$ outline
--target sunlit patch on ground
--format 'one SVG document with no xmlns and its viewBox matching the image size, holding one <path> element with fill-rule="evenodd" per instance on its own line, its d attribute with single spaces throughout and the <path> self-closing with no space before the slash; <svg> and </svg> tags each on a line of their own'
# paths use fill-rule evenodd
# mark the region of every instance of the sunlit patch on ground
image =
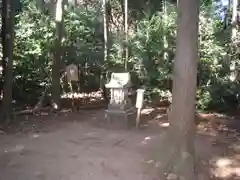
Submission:
<svg viewBox="0 0 240 180">
<path fill-rule="evenodd" d="M 212 162 L 214 164 L 214 168 L 212 172 L 213 175 L 218 178 L 225 180 L 235 180 L 236 178 L 239 179 L 240 177 L 240 161 L 239 157 L 235 156 L 231 157 L 222 157 L 217 159 Z"/>
<path fill-rule="evenodd" d="M 72 112 L 64 108 L 59 115 L 51 114 L 48 116 L 35 116 L 25 121 L 22 125 L 23 133 L 30 132 L 27 136 L 21 136 L 20 141 L 17 136 L 13 138 L 7 132 L 0 136 L 1 139 L 0 166 L 8 168 L 0 168 L 0 174 L 4 173 L 3 177 L 18 177 L 14 173 L 14 168 L 21 167 L 18 172 L 23 174 L 20 180 L 22 180 L 27 173 L 32 167 L 33 176 L 24 178 L 34 179 L 36 174 L 43 174 L 47 177 L 53 175 L 52 180 L 62 179 L 61 171 L 65 173 L 65 179 L 69 179 L 68 178 L 74 169 L 76 173 L 72 179 L 78 180 L 81 175 L 83 179 L 106 179 L 106 177 L 111 180 L 120 179 L 141 179 L 142 170 L 140 166 L 140 162 L 144 161 L 144 166 L 156 166 L 158 161 L 151 154 L 159 154 L 158 146 L 166 146 L 166 143 L 161 142 L 162 136 L 169 125 L 166 113 L 163 108 L 155 108 L 148 107 L 142 110 L 142 115 L 141 119 L 146 127 L 139 130 L 107 130 L 104 128 L 92 126 L 87 122 L 94 121 L 99 121 L 104 115 L 103 109 L 87 111 L 80 110 L 77 112 Z M 208 121 L 204 121 L 198 127 L 199 131 L 196 141 L 196 148 L 197 152 L 206 163 L 207 171 L 211 170 L 212 175 L 216 177 L 210 180 L 235 180 L 240 179 L 240 145 L 235 141 L 230 141 L 235 135 L 226 134 L 223 127 L 220 131 L 214 130 Z M 216 140 L 218 137 L 221 141 L 227 138 L 227 143 L 219 146 L 213 146 L 211 139 Z M 235 152 L 225 152 L 225 148 L 230 148 Z M 199 137 L 199 132 L 202 128 L 204 136 Z M 209 163 L 209 158 L 218 156 Z M 44 163 L 50 160 L 54 165 Z M 37 158 L 38 165 L 34 166 Z M 44 168 L 40 173 L 39 167 Z M 157 147 L 153 152 L 152 150 L 156 145 Z M 205 175 L 205 170 L 200 172 Z M 32 128 L 27 128 L 30 124 Z M 132 167 L 136 170 L 133 172 Z M 149 153 L 151 156 L 145 155 Z M 43 170 L 47 166 L 46 171 Z M 9 160 L 10 163 L 5 163 Z M 200 180 L 205 180 L 205 177 Z"/>
<path fill-rule="evenodd" d="M 95 92 L 89 93 L 75 93 L 77 92 L 71 93 L 72 92 L 62 94 L 61 97 L 62 98 L 72 98 L 77 99 L 84 98 L 88 97 L 86 98 L 97 98 L 102 99 L 103 97 L 102 98 L 102 93 L 99 91 Z"/>
<path fill-rule="evenodd" d="M 148 115 L 152 113 L 155 109 L 153 108 L 146 108 L 142 110 L 141 113 L 143 115 Z"/>
<path fill-rule="evenodd" d="M 143 141 L 142 140 L 141 144 L 147 144 L 149 140 L 150 140 L 154 137 L 148 136 L 146 137 L 145 137 Z"/>
<path fill-rule="evenodd" d="M 170 124 L 168 123 L 161 123 L 160 121 L 159 126 L 162 127 L 166 127 L 164 128 L 169 127 Z"/>
</svg>

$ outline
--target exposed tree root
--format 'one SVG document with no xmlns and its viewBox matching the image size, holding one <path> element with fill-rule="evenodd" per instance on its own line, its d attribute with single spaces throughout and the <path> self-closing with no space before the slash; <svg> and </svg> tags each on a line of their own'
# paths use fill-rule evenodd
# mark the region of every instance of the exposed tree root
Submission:
<svg viewBox="0 0 240 180">
<path fill-rule="evenodd" d="M 174 133 L 174 135 L 168 131 L 167 133 L 162 136 L 162 138 L 161 142 L 158 142 L 162 145 L 156 149 L 157 151 L 155 158 L 156 158 L 156 161 L 153 173 L 153 176 L 161 180 L 196 180 L 196 174 L 195 176 L 196 171 L 195 168 L 193 169 L 195 162 L 195 157 L 191 155 L 194 150 L 192 147 L 188 147 L 187 144 L 184 139 L 187 137 L 181 137 L 180 138 L 179 133 Z"/>
</svg>

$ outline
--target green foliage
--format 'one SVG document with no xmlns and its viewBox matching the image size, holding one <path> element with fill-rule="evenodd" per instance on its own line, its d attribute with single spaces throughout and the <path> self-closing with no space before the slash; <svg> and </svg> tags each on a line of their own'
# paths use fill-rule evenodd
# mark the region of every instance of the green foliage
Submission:
<svg viewBox="0 0 240 180">
<path fill-rule="evenodd" d="M 166 14 L 162 13 L 163 5 L 162 1 L 156 1 L 146 5 L 145 0 L 143 0 L 137 4 L 132 1 L 129 2 L 129 41 L 125 43 L 122 31 L 123 27 L 121 7 L 123 1 L 111 0 L 108 15 L 111 15 L 109 23 L 109 56 L 107 61 L 103 63 L 103 49 L 104 45 L 103 32 L 103 19 L 101 6 L 98 1 L 94 2 L 85 1 L 81 4 L 76 6 L 66 5 L 64 12 L 64 34 L 62 44 L 62 59 L 61 70 L 67 65 L 73 63 L 80 65 L 82 68 L 82 75 L 81 86 L 83 91 L 92 91 L 99 88 L 100 73 L 105 71 L 108 78 L 111 72 L 120 72 L 124 71 L 123 60 L 123 45 L 126 44 L 129 48 L 129 53 L 128 70 L 132 75 L 132 81 L 136 87 L 142 86 L 145 87 L 148 101 L 158 97 L 171 99 L 170 93 L 172 86 L 171 82 L 172 76 L 172 64 L 174 59 L 176 34 L 176 1 L 168 1 Z M 14 99 L 18 103 L 22 104 L 26 103 L 35 104 L 38 98 L 46 88 L 50 88 L 51 82 L 51 72 L 53 48 L 53 38 L 55 30 L 55 25 L 53 13 L 54 6 L 50 4 L 39 4 L 40 1 L 32 0 L 24 0 L 18 6 L 16 16 L 14 50 Z M 236 40 L 234 46 L 231 45 L 231 38 L 230 29 L 224 29 L 224 23 L 220 15 L 222 7 L 216 2 L 205 0 L 201 7 L 199 27 L 199 54 L 198 87 L 197 95 L 198 103 L 198 107 L 203 110 L 217 110 L 224 111 L 238 106 L 239 100 L 238 94 L 239 90 L 239 82 L 230 82 L 230 70 L 229 66 L 233 61 L 239 64 L 239 51 L 238 49 L 239 39 Z"/>
<path fill-rule="evenodd" d="M 84 64 L 85 60 L 90 64 L 94 63 L 93 61 L 100 63 L 104 57 L 102 57 L 103 51 L 102 47 L 103 39 L 103 28 L 101 23 L 101 19 L 98 18 L 101 17 L 100 12 L 95 12 L 95 9 L 90 10 L 86 10 L 85 8 L 80 6 L 74 10 L 70 8 L 65 12 L 65 22 L 64 20 L 66 35 L 64 44 L 65 50 L 64 48 L 65 56 L 65 64 L 70 62 Z"/>
<path fill-rule="evenodd" d="M 39 9 L 34 1 L 25 1 L 23 4 L 23 8 L 21 13 L 16 16 L 15 37 L 14 48 L 14 94 L 14 98 L 20 101 L 29 102 L 33 98 L 38 97 L 44 89 L 45 84 L 49 82 L 49 77 L 51 62 L 50 58 L 51 51 L 50 53 L 51 46 L 53 39 L 54 25 L 53 21 Z M 32 101 L 35 103 L 36 99 Z"/>
<path fill-rule="evenodd" d="M 222 31 L 223 25 L 221 26 L 219 13 L 218 15 L 215 10 L 216 6 L 213 5 L 204 9 L 203 9 L 200 15 L 200 39 L 199 52 L 200 58 L 198 75 L 199 77 L 199 89 L 197 94 L 198 100 L 198 108 L 205 110 L 213 110 L 226 111 L 232 108 L 237 107 L 238 103 L 238 95 L 237 91 L 238 87 L 238 82 L 231 82 L 229 77 L 230 73 L 229 64 L 230 66 L 229 57 L 227 53 L 229 48 L 228 44 L 229 40 L 228 32 Z M 233 58 L 231 61 L 235 61 Z"/>
<path fill-rule="evenodd" d="M 167 88 L 164 83 L 167 78 L 168 80 L 172 70 L 172 63 L 174 51 L 175 41 L 175 32 L 176 28 L 175 21 L 176 13 L 171 13 L 164 19 L 162 14 L 156 14 L 151 17 L 147 17 L 141 20 L 138 24 L 136 32 L 132 37 L 130 46 L 131 48 L 132 54 L 130 62 L 135 64 L 133 68 L 138 73 L 142 83 L 149 92 L 150 95 L 161 95 L 161 91 Z M 163 56 L 166 55 L 166 57 Z"/>
<path fill-rule="evenodd" d="M 23 103 L 30 102 L 34 104 L 44 89 L 50 86 L 53 46 L 53 37 L 55 30 L 54 18 L 50 16 L 48 11 L 40 6 L 34 0 L 22 1 L 22 10 L 16 17 L 15 35 L 14 54 L 14 99 L 18 100 L 18 102 Z M 89 69 L 96 66 L 99 67 L 102 62 L 102 40 L 103 42 L 102 33 L 103 31 L 101 25 L 100 12 L 93 9 L 88 10 L 81 5 L 73 10 L 71 7 L 67 8 L 64 13 L 64 36 L 62 44 L 63 52 L 63 61 L 61 67 L 62 68 L 69 64 L 74 63 L 84 66 L 88 66 Z M 96 71 L 100 75 L 100 71 L 93 68 L 91 72 L 88 72 L 89 76 L 96 75 Z M 95 80 L 90 83 L 95 90 L 99 83 Z M 89 83 L 83 82 L 83 86 Z"/>
</svg>

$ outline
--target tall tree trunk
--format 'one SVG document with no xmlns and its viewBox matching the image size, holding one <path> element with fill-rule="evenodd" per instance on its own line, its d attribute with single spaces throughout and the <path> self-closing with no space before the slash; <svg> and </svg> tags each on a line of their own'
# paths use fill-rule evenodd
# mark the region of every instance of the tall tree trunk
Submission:
<svg viewBox="0 0 240 180">
<path fill-rule="evenodd" d="M 54 109 L 59 109 L 60 107 L 61 98 L 60 97 L 61 93 L 60 78 L 60 67 L 62 56 L 61 52 L 62 48 L 61 49 L 61 44 L 63 33 L 63 0 L 57 0 L 56 7 L 55 21 L 56 25 L 55 39 L 54 46 L 54 52 L 52 70 L 52 104 Z"/>
<path fill-rule="evenodd" d="M 107 22 L 108 24 L 107 19 L 107 0 L 103 0 L 102 6 L 103 10 L 103 21 L 104 25 L 103 23 L 104 27 L 104 62 L 106 62 L 108 57 L 108 29 Z"/>
<path fill-rule="evenodd" d="M 163 58 L 166 62 L 168 59 L 168 52 L 166 52 L 168 48 L 168 44 L 167 33 L 167 29 L 165 28 L 164 27 L 165 31 L 164 29 L 164 34 L 163 38 L 164 48 Z M 164 13 L 163 14 L 163 22 L 165 25 L 163 26 L 166 27 L 167 22 L 168 24 L 167 19 L 167 15 L 168 17 L 167 10 L 167 0 L 163 0 L 162 5 L 163 3 L 162 7 L 164 8 L 162 8 Z"/>
<path fill-rule="evenodd" d="M 176 58 L 174 63 L 173 86 L 173 92 L 172 113 L 170 117 L 170 132 L 173 142 L 176 143 L 174 155 L 176 161 L 172 163 L 172 170 L 180 177 L 182 176 L 186 180 L 196 180 L 195 171 L 194 143 L 196 130 L 195 129 L 195 111 L 196 95 L 197 73 L 198 49 L 198 33 L 199 11 L 199 0 L 181 0 L 178 4 L 178 8 L 179 12 L 178 16 L 178 20 L 176 52 Z"/>
<path fill-rule="evenodd" d="M 195 163 L 194 144 L 196 129 L 194 120 L 195 118 L 195 112 L 197 72 L 198 50 L 198 32 L 199 0 L 180 0 L 178 6 L 178 19 L 176 57 L 174 63 L 173 86 L 173 90 L 172 111 L 170 114 L 170 126 L 166 137 L 167 151 L 163 152 L 163 159 L 159 170 L 160 178 L 161 180 L 168 179 L 165 174 L 174 175 L 176 179 L 193 180 L 197 180 L 197 177 L 195 173 Z"/>
<path fill-rule="evenodd" d="M 108 29 L 108 25 L 109 21 L 108 20 L 107 5 L 109 3 L 108 0 L 104 0 L 102 1 L 103 17 L 104 34 L 104 60 L 103 65 L 108 59 L 109 52 L 108 41 L 108 34 L 109 30 Z M 107 99 L 107 93 L 105 88 L 106 76 L 104 72 L 103 73 L 103 69 L 101 72 L 100 79 L 100 90 L 102 91 L 103 95 L 104 98 Z"/>
<path fill-rule="evenodd" d="M 12 106 L 12 94 L 13 66 L 13 37 L 14 31 L 13 27 L 14 23 L 13 0 L 6 0 L 2 1 L 2 37 L 3 57 L 2 61 L 3 63 L 4 78 L 3 93 L 3 97 L 1 109 L 1 119 L 5 120 L 9 120 L 11 118 Z"/>
<path fill-rule="evenodd" d="M 127 70 L 128 56 L 128 45 L 126 43 L 128 43 L 128 0 L 124 0 L 124 27 L 125 41 L 125 51 L 124 64 L 125 70 Z"/>
<path fill-rule="evenodd" d="M 234 54 L 235 49 L 236 45 L 235 46 L 237 35 L 237 14 L 238 0 L 232 0 L 232 33 L 231 37 L 232 45 L 231 44 L 232 48 L 231 47 L 232 51 L 232 54 Z M 230 69 L 231 71 L 230 80 L 233 81 L 235 81 L 237 76 L 236 65 L 236 60 L 233 55 L 231 61 Z"/>
<path fill-rule="evenodd" d="M 232 0 L 232 41 L 234 42 L 236 38 L 237 34 L 237 12 L 238 4 L 238 0 Z"/>
</svg>

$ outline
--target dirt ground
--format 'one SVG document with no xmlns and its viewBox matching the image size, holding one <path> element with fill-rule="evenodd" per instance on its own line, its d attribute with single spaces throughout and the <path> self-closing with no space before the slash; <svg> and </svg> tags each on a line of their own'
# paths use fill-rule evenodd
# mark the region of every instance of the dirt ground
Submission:
<svg viewBox="0 0 240 180">
<path fill-rule="evenodd" d="M 153 180 L 151 174 L 155 161 L 152 154 L 157 151 L 157 146 L 164 146 L 159 140 L 161 136 L 166 130 L 168 125 L 166 116 L 158 109 L 149 108 L 142 111 L 143 115 L 142 120 L 145 124 L 139 131 L 133 128 L 127 129 L 109 126 L 104 122 L 104 109 L 87 110 L 76 113 L 67 112 L 63 113 L 30 117 L 25 116 L 18 120 L 18 124 L 8 129 L 2 127 L 3 131 L 0 132 L 0 180 Z M 240 179 L 240 142 L 236 131 L 226 130 L 227 126 L 220 128 L 214 130 L 214 122 L 210 126 L 205 122 L 198 125 L 198 133 L 196 141 L 196 148 L 198 157 L 201 161 L 199 169 L 199 177 L 203 180 L 211 179 L 228 180 L 235 180 Z"/>
</svg>

